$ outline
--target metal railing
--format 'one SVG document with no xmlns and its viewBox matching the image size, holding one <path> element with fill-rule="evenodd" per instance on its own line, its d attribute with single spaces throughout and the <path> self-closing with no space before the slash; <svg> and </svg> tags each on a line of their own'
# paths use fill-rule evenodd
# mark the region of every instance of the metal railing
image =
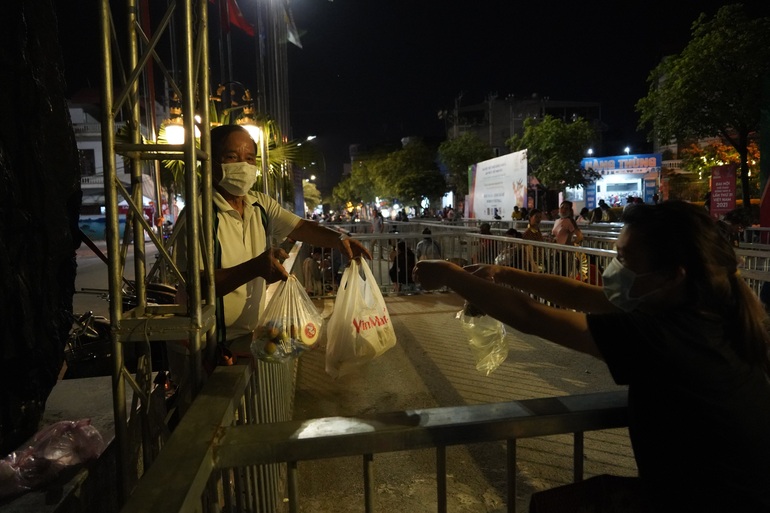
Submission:
<svg viewBox="0 0 770 513">
<path fill-rule="evenodd" d="M 511 226 L 522 232 L 526 227 L 526 221 L 499 221 L 501 226 L 492 228 L 492 235 L 481 235 L 474 226 L 427 221 L 405 223 L 387 222 L 383 234 L 373 234 L 368 223 L 329 225 L 349 233 L 367 247 L 374 257 L 370 266 L 383 294 L 411 294 L 418 290 L 409 272 L 391 274 L 397 241 L 404 241 L 409 250 L 416 253 L 417 244 L 426 237 L 421 231 L 426 227 L 431 228 L 430 238 L 437 243 L 441 251 L 441 258 L 463 265 L 476 262 L 501 264 L 526 270 L 544 272 L 574 277 L 593 284 L 600 284 L 601 273 L 615 254 L 615 244 L 621 225 L 617 223 L 598 223 L 582 227 L 584 238 L 580 246 L 559 245 L 548 242 L 538 242 L 509 237 L 502 234 Z M 770 245 L 743 242 L 736 252 L 741 262 L 741 269 L 753 272 L 744 276 L 754 292 L 758 294 L 765 282 L 770 281 Z M 323 293 L 314 297 L 334 297 L 336 286 L 347 263 L 346 258 L 334 250 L 326 250 L 323 262 Z M 553 222 L 543 221 L 540 231 L 549 235 Z M 396 288 L 396 280 L 402 276 L 405 282 Z M 309 247 L 301 251 L 302 260 L 309 252 Z"/>
<path fill-rule="evenodd" d="M 363 463 L 365 512 L 373 511 L 374 482 L 373 477 L 373 454 L 434 448 L 436 452 L 437 512 L 447 512 L 446 447 L 494 441 L 507 441 L 507 511 L 516 512 L 516 443 L 518 439 L 573 433 L 573 479 L 578 482 L 583 476 L 583 433 L 627 426 L 627 397 L 625 391 L 619 391 L 478 405 L 401 411 L 363 417 L 333 417 L 260 424 L 253 412 L 254 374 L 250 365 L 217 368 L 151 467 L 139 483 L 123 509 L 123 513 L 203 511 L 281 511 L 276 498 L 265 497 L 259 483 L 265 469 L 279 464 L 286 472 L 289 513 L 300 511 L 298 462 L 361 455 Z"/>
<path fill-rule="evenodd" d="M 405 223 L 387 223 L 385 233 L 372 234 L 368 226 L 355 225 L 360 230 L 350 233 L 369 250 L 373 257 L 370 264 L 374 275 L 383 294 L 410 294 L 420 290 L 413 281 L 410 269 L 401 269 L 403 261 L 397 257 L 397 242 L 403 241 L 416 260 L 418 244 L 428 236 L 421 233 L 426 226 L 431 228 L 430 240 L 437 244 L 441 258 L 462 265 L 474 263 L 497 263 L 526 270 L 559 274 L 598 284 L 601 272 L 615 255 L 614 248 L 617 232 L 609 229 L 587 231 L 582 246 L 570 246 L 524 240 L 503 235 L 507 227 L 492 228 L 493 235 L 481 235 L 473 227 L 435 223 L 409 222 Z M 323 292 L 312 297 L 333 297 L 336 293 L 336 287 L 347 264 L 347 259 L 336 250 L 324 249 L 321 265 Z M 300 250 L 300 260 L 304 260 L 310 253 L 310 247 Z M 351 225 L 329 225 L 347 232 Z M 300 264 L 294 271 L 304 280 Z M 543 227 L 544 234 L 548 228 Z"/>
<path fill-rule="evenodd" d="M 297 462 L 346 456 L 362 456 L 365 487 L 365 511 L 373 511 L 373 454 L 431 448 L 436 450 L 437 511 L 446 512 L 446 446 L 505 440 L 507 445 L 507 511 L 516 511 L 516 439 L 573 433 L 573 480 L 583 479 L 583 432 L 626 427 L 626 397 L 623 391 L 479 405 L 396 412 L 368 417 L 345 418 L 335 417 L 293 421 L 292 416 L 297 367 L 295 361 L 281 365 L 251 359 L 248 347 L 233 349 L 247 365 L 217 368 L 122 510 L 127 513 L 151 510 L 188 511 L 299 511 Z M 465 227 L 433 225 L 431 237 L 438 242 L 444 258 L 462 263 L 495 259 L 508 251 L 509 260 L 501 263 L 527 269 L 533 265 L 541 272 L 557 273 L 599 285 L 602 270 L 616 252 L 602 247 L 578 247 L 529 241 L 498 235 L 482 235 Z M 417 289 L 395 291 L 388 275 L 390 248 L 400 239 L 413 249 L 425 237 L 418 222 L 386 234 L 354 233 L 372 252 L 374 275 L 384 293 L 414 293 Z M 753 267 L 741 273 L 756 293 L 770 278 L 766 255 L 756 250 L 737 251 Z M 310 248 L 296 244 L 285 264 L 290 272 L 301 273 L 301 263 Z M 614 239 L 609 235 L 596 236 L 596 246 L 606 246 Z M 288 495 L 288 506 L 282 499 Z"/>
</svg>

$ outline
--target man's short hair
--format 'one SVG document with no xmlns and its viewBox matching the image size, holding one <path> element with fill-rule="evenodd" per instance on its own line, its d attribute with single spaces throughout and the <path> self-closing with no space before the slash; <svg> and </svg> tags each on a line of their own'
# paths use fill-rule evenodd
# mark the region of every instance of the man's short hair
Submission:
<svg viewBox="0 0 770 513">
<path fill-rule="evenodd" d="M 422 232 L 422 234 L 430 235 L 432 233 L 430 229 L 426 227 Z"/>
<path fill-rule="evenodd" d="M 218 159 L 223 155 L 225 140 L 233 133 L 239 131 L 244 132 L 251 137 L 248 131 L 242 125 L 220 125 L 210 130 L 210 137 L 212 158 Z M 254 143 L 254 150 L 257 151 L 257 144 L 252 140 Z"/>
</svg>

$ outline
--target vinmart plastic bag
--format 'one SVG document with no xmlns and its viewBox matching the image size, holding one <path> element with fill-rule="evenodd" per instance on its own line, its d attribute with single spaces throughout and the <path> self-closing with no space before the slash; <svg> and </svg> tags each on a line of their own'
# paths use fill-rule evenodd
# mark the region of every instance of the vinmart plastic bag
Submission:
<svg viewBox="0 0 770 513">
<path fill-rule="evenodd" d="M 279 363 L 296 356 L 313 347 L 318 340 L 323 324 L 323 319 L 305 290 L 295 275 L 291 274 L 286 281 L 280 282 L 274 294 L 264 312 L 255 333 L 255 338 L 251 345 L 251 352 L 259 359 L 270 362 Z"/>
<path fill-rule="evenodd" d="M 328 323 L 326 357 L 326 373 L 335 378 L 347 374 L 381 355 L 396 344 L 396 335 L 384 299 L 377 283 L 366 261 L 358 258 L 352 260 L 343 273 L 338 290 L 333 312 Z"/>
<path fill-rule="evenodd" d="M 458 312 L 456 317 L 460 320 L 463 330 L 469 340 L 469 346 L 475 361 L 475 366 L 478 371 L 488 376 L 492 372 L 497 369 L 508 356 L 508 345 L 505 339 L 506 332 L 504 324 L 485 314 L 471 304 L 466 302 L 462 310 Z"/>
</svg>

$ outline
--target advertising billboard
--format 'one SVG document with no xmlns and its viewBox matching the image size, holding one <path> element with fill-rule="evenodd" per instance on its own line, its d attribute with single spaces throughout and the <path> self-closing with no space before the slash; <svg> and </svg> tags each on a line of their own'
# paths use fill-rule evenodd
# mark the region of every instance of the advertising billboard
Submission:
<svg viewBox="0 0 770 513">
<path fill-rule="evenodd" d="M 469 196 L 470 200 L 466 210 L 466 216 L 483 220 L 494 220 L 496 215 L 503 219 L 510 219 L 514 206 L 527 207 L 527 154 L 525 149 L 517 152 L 505 155 L 475 164 L 469 169 L 470 192 Z"/>
</svg>

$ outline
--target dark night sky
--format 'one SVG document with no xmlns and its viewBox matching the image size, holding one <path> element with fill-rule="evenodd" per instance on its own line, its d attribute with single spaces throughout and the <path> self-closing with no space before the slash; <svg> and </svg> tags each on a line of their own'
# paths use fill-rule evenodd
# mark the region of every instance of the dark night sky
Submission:
<svg viewBox="0 0 770 513">
<path fill-rule="evenodd" d="M 402 136 L 415 135 L 443 138 L 443 123 L 437 117 L 438 110 L 451 110 L 456 96 L 463 92 L 463 104 L 479 103 L 492 92 L 500 98 L 538 94 L 556 100 L 601 102 L 603 121 L 626 136 L 631 144 L 643 144 L 644 136 L 636 132 L 635 102 L 647 93 L 646 77 L 664 55 L 680 52 L 690 39 L 690 27 L 701 11 L 710 16 L 726 1 L 651 0 L 640 2 L 519 2 L 505 1 L 449 2 L 445 0 L 291 0 L 291 4 L 303 47 L 288 46 L 292 138 L 317 135 L 316 143 L 324 149 L 330 175 L 342 167 L 350 144 L 397 143 Z M 70 91 L 99 81 L 97 46 L 90 40 L 97 37 L 94 2 L 57 2 Z M 254 40 L 233 29 L 233 50 L 237 57 L 234 77 L 247 85 L 255 82 Z M 743 3 L 751 16 L 770 16 L 770 1 L 750 0 Z M 237 0 L 247 18 L 254 20 L 253 0 Z"/>
</svg>

